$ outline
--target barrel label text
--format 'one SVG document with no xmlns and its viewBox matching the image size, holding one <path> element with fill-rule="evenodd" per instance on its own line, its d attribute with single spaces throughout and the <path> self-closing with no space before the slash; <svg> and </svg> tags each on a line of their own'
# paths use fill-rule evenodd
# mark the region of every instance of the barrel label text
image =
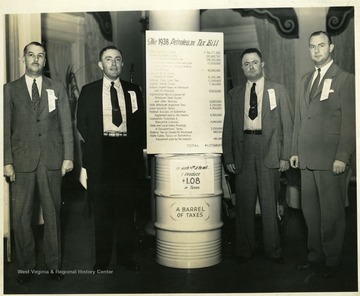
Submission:
<svg viewBox="0 0 360 296">
<path fill-rule="evenodd" d="M 171 194 L 184 194 L 186 191 L 190 194 L 214 194 L 214 163 L 213 159 L 187 159 L 183 160 L 177 160 L 172 162 L 170 167 L 171 181 Z"/>
</svg>

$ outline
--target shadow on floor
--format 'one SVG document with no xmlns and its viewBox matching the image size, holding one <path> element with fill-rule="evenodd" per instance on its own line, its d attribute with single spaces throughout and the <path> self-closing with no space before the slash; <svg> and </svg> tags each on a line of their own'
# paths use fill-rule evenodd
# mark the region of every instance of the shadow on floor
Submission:
<svg viewBox="0 0 360 296">
<path fill-rule="evenodd" d="M 62 226 L 63 230 L 63 269 L 67 273 L 62 282 L 53 282 L 46 273 L 35 276 L 30 282 L 21 286 L 16 283 L 17 274 L 15 253 L 12 254 L 12 261 L 4 265 L 4 294 L 79 294 L 108 293 L 116 294 L 125 293 L 248 293 L 287 292 L 358 292 L 357 250 L 356 187 L 352 184 L 349 189 L 350 205 L 347 211 L 347 228 L 344 249 L 344 256 L 339 276 L 333 279 L 324 279 L 321 274 L 310 271 L 297 271 L 293 266 L 306 258 L 306 232 L 301 211 L 297 210 L 286 209 L 285 221 L 283 231 L 283 247 L 284 265 L 277 265 L 265 259 L 261 246 L 261 225 L 257 222 L 258 252 L 253 259 L 240 265 L 236 264 L 234 260 L 234 219 L 224 219 L 224 225 L 222 231 L 223 242 L 222 247 L 222 259 L 220 263 L 211 267 L 195 269 L 185 269 L 169 268 L 156 263 L 156 252 L 155 237 L 144 233 L 144 228 L 150 217 L 150 205 L 146 194 L 140 194 L 142 200 L 138 202 L 143 205 L 137 217 L 136 246 L 136 252 L 135 257 L 141 268 L 138 273 L 130 272 L 112 263 L 107 273 L 93 275 L 89 274 L 94 264 L 94 252 L 93 223 L 90 204 L 87 198 L 86 193 L 78 184 L 67 184 L 63 190 Z M 37 245 L 37 270 L 42 271 L 45 267 L 42 251 L 42 227 L 37 225 L 34 229 Z M 14 253 L 14 244 L 12 248 Z"/>
</svg>

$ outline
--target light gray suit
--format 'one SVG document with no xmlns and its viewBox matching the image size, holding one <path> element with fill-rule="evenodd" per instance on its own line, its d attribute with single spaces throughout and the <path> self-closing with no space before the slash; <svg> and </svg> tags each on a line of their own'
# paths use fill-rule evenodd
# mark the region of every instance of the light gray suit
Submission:
<svg viewBox="0 0 360 296">
<path fill-rule="evenodd" d="M 48 269 L 55 269 L 60 268 L 61 257 L 60 252 L 60 224 L 61 186 L 62 177 L 61 168 L 63 160 L 73 160 L 73 141 L 72 124 L 69 103 L 64 87 L 59 83 L 43 77 L 39 115 L 35 111 L 31 102 L 31 98 L 26 85 L 25 76 L 4 86 L 4 165 L 12 164 L 17 178 L 11 185 L 11 198 L 13 213 L 13 225 L 18 263 L 20 269 L 31 269 L 35 267 L 34 240 L 31 227 L 31 220 L 34 194 L 38 193 L 42 207 L 44 220 L 44 247 L 45 259 Z M 55 110 L 49 110 L 49 101 L 53 99 Z M 51 96 L 51 92 L 56 97 Z"/>
<path fill-rule="evenodd" d="M 347 171 L 343 174 L 336 176 L 332 172 L 334 160 L 338 160 L 348 164 L 351 156 L 355 149 L 355 80 L 353 75 L 344 71 L 335 64 L 332 64 L 325 74 L 313 98 L 309 100 L 313 72 L 308 73 L 301 79 L 296 100 L 294 131 L 292 145 L 292 155 L 297 155 L 301 172 L 302 208 L 308 228 L 308 247 L 309 251 L 308 258 L 309 262 L 316 262 L 325 261 L 326 266 L 337 266 L 340 262 L 345 231 L 345 195 L 347 190 L 346 177 Z M 325 79 L 331 82 L 330 92 L 321 99 Z"/>
<path fill-rule="evenodd" d="M 235 164 L 236 174 L 236 200 L 237 216 L 236 220 L 237 244 L 237 255 L 244 257 L 250 257 L 254 251 L 255 243 L 254 222 L 256 199 L 259 195 L 263 222 L 263 232 L 265 252 L 267 257 L 276 258 L 281 256 L 281 250 L 277 222 L 277 206 L 276 202 L 279 185 L 279 166 L 280 160 L 289 160 L 290 156 L 292 130 L 293 126 L 293 108 L 283 85 L 265 79 L 262 104 L 262 135 L 252 135 L 244 134 L 244 108 L 246 86 L 242 85 L 230 90 L 226 99 L 223 135 L 223 157 L 225 165 Z M 274 89 L 277 106 L 271 110 L 268 89 Z"/>
</svg>

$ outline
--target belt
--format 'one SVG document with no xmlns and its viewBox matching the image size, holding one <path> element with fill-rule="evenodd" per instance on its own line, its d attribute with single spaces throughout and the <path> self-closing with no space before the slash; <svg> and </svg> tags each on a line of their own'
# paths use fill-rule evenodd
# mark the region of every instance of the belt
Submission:
<svg viewBox="0 0 360 296">
<path fill-rule="evenodd" d="M 244 133 L 247 134 L 256 135 L 260 135 L 262 134 L 262 130 L 244 130 Z"/>
<path fill-rule="evenodd" d="M 104 132 L 103 135 L 107 137 L 126 137 L 127 135 L 127 133 L 125 132 Z"/>
</svg>

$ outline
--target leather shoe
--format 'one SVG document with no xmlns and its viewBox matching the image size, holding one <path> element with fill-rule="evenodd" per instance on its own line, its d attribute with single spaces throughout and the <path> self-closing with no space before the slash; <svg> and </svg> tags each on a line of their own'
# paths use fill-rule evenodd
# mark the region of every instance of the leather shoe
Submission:
<svg viewBox="0 0 360 296">
<path fill-rule="evenodd" d="M 326 278 L 332 278 L 337 276 L 338 272 L 338 266 L 333 266 L 329 267 L 325 267 L 325 272 L 324 270 L 323 276 Z"/>
<path fill-rule="evenodd" d="M 323 266 L 323 262 L 316 262 L 304 261 L 304 262 L 297 264 L 295 267 L 296 270 L 310 270 L 317 271 L 317 272 L 322 270 Z"/>
<path fill-rule="evenodd" d="M 121 261 L 117 264 L 123 266 L 128 270 L 131 271 L 139 271 L 140 269 L 140 268 L 136 262 L 134 261 L 136 260 L 131 259 L 128 259 Z"/>
<path fill-rule="evenodd" d="M 18 274 L 17 280 L 16 280 L 18 284 L 22 285 L 30 281 L 31 279 L 31 274 L 20 274 L 19 276 Z"/>
<path fill-rule="evenodd" d="M 49 270 L 49 274 L 51 279 L 55 281 L 59 281 L 63 280 L 64 276 L 64 274 L 60 273 L 56 270 Z"/>
<path fill-rule="evenodd" d="M 304 261 L 306 262 L 302 262 L 296 265 L 295 268 L 297 270 L 307 270 L 311 269 L 311 263 L 308 261 Z"/>
<path fill-rule="evenodd" d="M 284 259 L 281 257 L 277 257 L 275 258 L 269 258 L 273 263 L 278 264 L 284 264 Z"/>
</svg>

